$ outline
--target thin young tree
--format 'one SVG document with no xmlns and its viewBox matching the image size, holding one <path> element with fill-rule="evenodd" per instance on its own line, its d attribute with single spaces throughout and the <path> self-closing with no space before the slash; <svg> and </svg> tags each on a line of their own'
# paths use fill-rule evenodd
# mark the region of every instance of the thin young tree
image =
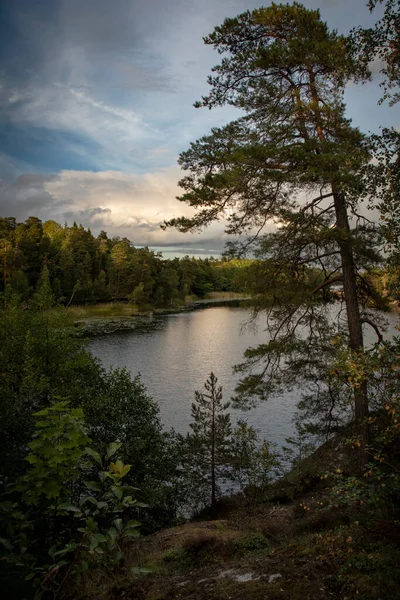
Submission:
<svg viewBox="0 0 400 600">
<path fill-rule="evenodd" d="M 276 376 L 282 373 L 282 357 L 294 353 L 301 354 L 306 365 L 307 351 L 303 343 L 305 327 L 314 346 L 316 338 L 326 339 L 327 329 L 321 326 L 321 302 L 339 280 L 343 286 L 348 344 L 353 353 L 363 350 L 363 322 L 375 325 L 360 307 L 361 290 L 365 297 L 371 295 L 364 274 L 374 260 L 379 258 L 374 250 L 373 227 L 361 217 L 358 206 L 361 181 L 358 171 L 369 160 L 369 150 L 365 138 L 346 118 L 343 97 L 346 82 L 358 75 L 358 66 L 349 52 L 346 40 L 321 21 L 319 10 L 309 10 L 296 2 L 248 11 L 235 18 L 227 19 L 203 40 L 224 56 L 209 78 L 210 93 L 195 105 L 211 108 L 228 104 L 244 112 L 243 116 L 193 143 L 180 157 L 179 164 L 189 173 L 179 183 L 184 192 L 180 199 L 196 209 L 193 218 L 177 218 L 165 223 L 184 232 L 205 227 L 215 220 L 226 218 L 228 233 L 247 237 L 244 242 L 232 245 L 236 254 L 248 249 L 255 240 L 261 241 L 261 254 L 268 259 L 265 264 L 266 288 L 273 286 L 269 342 L 247 354 L 250 365 L 262 364 L 260 371 L 247 377 L 240 390 L 242 396 L 266 397 Z M 368 406 L 366 383 L 362 383 L 354 392 L 353 405 L 361 439 L 360 462 L 365 460 Z M 274 234 L 264 235 L 265 225 L 279 224 Z"/>
<path fill-rule="evenodd" d="M 218 497 L 220 480 L 223 479 L 229 460 L 230 439 L 232 430 L 230 416 L 227 411 L 230 406 L 230 402 L 223 403 L 222 387 L 218 385 L 218 380 L 212 371 L 204 386 L 205 392 L 195 391 L 195 402 L 192 403 L 191 414 L 193 421 L 189 424 L 193 433 L 188 433 L 185 439 L 186 453 L 186 466 L 193 491 L 202 496 L 205 505 L 209 504 L 214 505 Z"/>
</svg>

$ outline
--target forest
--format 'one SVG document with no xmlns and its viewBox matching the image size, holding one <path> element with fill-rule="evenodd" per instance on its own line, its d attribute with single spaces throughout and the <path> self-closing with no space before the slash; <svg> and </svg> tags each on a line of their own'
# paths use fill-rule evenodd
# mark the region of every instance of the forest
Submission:
<svg viewBox="0 0 400 600">
<path fill-rule="evenodd" d="M 144 306 L 168 307 L 183 303 L 187 296 L 203 297 L 210 291 L 224 291 L 245 292 L 245 281 L 240 271 L 250 263 L 249 259 L 235 260 L 199 259 L 191 258 L 163 260 L 162 255 L 146 248 L 135 248 L 131 240 L 115 238 L 109 239 L 106 232 L 101 231 L 97 237 L 93 236 L 90 230 L 74 223 L 72 227 L 64 226 L 50 220 L 43 223 L 39 218 L 31 216 L 20 224 L 12 217 L 0 218 L 0 288 L 3 294 L 7 286 L 25 300 L 29 299 L 35 291 L 43 271 L 47 272 L 56 301 L 66 304 L 86 304 L 119 300 L 131 302 L 135 305 Z"/>
<path fill-rule="evenodd" d="M 367 135 L 351 124 L 344 101 L 346 85 L 370 83 L 372 61 L 379 63 L 382 98 L 394 110 L 399 99 L 400 57 L 399 47 L 400 13 L 398 0 L 370 0 L 368 7 L 378 20 L 372 29 L 355 28 L 343 37 L 321 20 L 320 13 L 298 3 L 269 5 L 227 19 L 203 40 L 223 57 L 208 78 L 209 93 L 196 103 L 197 108 L 234 107 L 241 116 L 191 143 L 178 159 L 183 172 L 180 200 L 193 208 L 193 217 L 177 217 L 162 224 L 184 232 L 199 230 L 222 218 L 232 239 L 225 259 L 165 259 L 147 248 L 136 248 L 128 239 L 110 238 L 103 231 L 96 237 L 81 225 L 65 226 L 31 217 L 19 224 L 13 217 L 0 218 L 1 299 L 0 322 L 0 574 L 6 598 L 117 600 L 227 599 L 395 600 L 399 597 L 400 527 L 400 337 L 384 337 L 384 311 L 399 309 L 400 271 L 400 206 L 399 131 L 394 126 Z M 185 435 L 163 429 L 159 408 L 140 380 L 121 368 L 106 370 L 88 350 L 65 307 L 121 300 L 144 309 L 182 306 L 188 296 L 203 297 L 211 291 L 236 291 L 252 296 L 254 314 L 264 317 L 266 342 L 246 350 L 242 363 L 233 367 L 240 376 L 233 398 L 225 398 L 216 373 L 210 373 L 201 390 L 193 390 L 190 429 Z M 244 420 L 232 421 L 231 408 L 247 410 L 297 385 L 296 434 L 279 450 Z M 270 233 L 263 233 L 267 221 L 277 225 Z M 373 333 L 374 343 L 366 344 L 366 329 Z"/>
</svg>

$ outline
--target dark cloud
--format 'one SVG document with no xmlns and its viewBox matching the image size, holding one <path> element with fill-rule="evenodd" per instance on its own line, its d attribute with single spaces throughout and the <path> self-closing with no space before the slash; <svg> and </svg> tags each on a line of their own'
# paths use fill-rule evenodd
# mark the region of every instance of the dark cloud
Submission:
<svg viewBox="0 0 400 600">
<path fill-rule="evenodd" d="M 68 211 L 63 213 L 63 220 L 69 224 L 76 222 L 95 230 L 102 229 L 107 222 L 108 222 L 112 212 L 110 208 L 95 207 L 85 209 L 76 211 Z"/>
<path fill-rule="evenodd" d="M 220 125 L 232 118 L 229 109 L 221 111 L 194 111 L 191 104 L 207 91 L 206 79 L 211 67 L 218 59 L 212 49 L 204 46 L 202 38 L 226 18 L 259 6 L 258 0 L 166 0 L 91 0 L 15 0 L 0 3 L 0 104 L 0 134 L 4 153 L 16 161 L 24 161 L 37 171 L 55 172 L 62 169 L 91 170 L 119 169 L 132 172 L 149 172 L 149 165 L 164 167 L 171 165 L 180 150 L 213 126 Z M 322 7 L 322 16 L 342 32 L 368 19 L 373 20 L 362 0 L 303 0 L 308 8 Z M 353 101 L 358 126 L 362 118 L 372 130 L 370 107 L 360 110 L 359 94 Z M 165 154 L 152 154 L 152 150 L 165 145 L 170 151 Z M 0 163 L 0 173 L 9 173 Z"/>
<path fill-rule="evenodd" d="M 85 221 L 90 220 L 99 216 L 110 215 L 112 211 L 110 208 L 94 207 L 89 208 L 73 212 L 74 211 L 68 211 L 63 213 L 65 218 L 70 219 L 76 220 L 77 216 Z"/>
<path fill-rule="evenodd" d="M 17 178 L 14 183 L 8 184 L 0 181 L 0 216 L 12 216 L 19 220 L 25 220 L 29 215 L 40 216 L 45 211 L 50 210 L 51 212 L 54 202 L 54 198 L 44 187 L 45 183 L 49 181 L 53 181 L 57 179 L 57 175 L 24 174 Z"/>
<path fill-rule="evenodd" d="M 56 181 L 60 177 L 55 174 L 51 174 L 47 175 L 36 173 L 24 173 L 17 178 L 14 184 L 9 187 L 17 189 L 42 188 L 45 183 L 51 181 Z"/>
</svg>

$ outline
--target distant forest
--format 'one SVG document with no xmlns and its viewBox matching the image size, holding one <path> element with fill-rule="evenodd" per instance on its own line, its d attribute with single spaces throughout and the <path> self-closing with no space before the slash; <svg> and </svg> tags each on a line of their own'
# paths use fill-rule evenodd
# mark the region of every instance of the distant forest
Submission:
<svg viewBox="0 0 400 600">
<path fill-rule="evenodd" d="M 246 292 L 246 278 L 244 274 L 251 260 L 199 259 L 187 257 L 164 260 L 161 253 L 157 253 L 147 248 L 136 248 L 128 238 L 110 237 L 103 231 L 96 237 L 81 225 L 63 226 L 51 219 L 43 223 L 39 218 L 32 216 L 20 224 L 14 217 L 0 218 L 0 292 L 4 292 L 8 285 L 26 301 L 32 296 L 44 270 L 48 272 L 52 290 L 57 301 L 67 304 L 95 303 L 117 300 L 126 300 L 138 305 L 167 306 L 180 305 L 188 295 L 202 297 L 212 291 Z"/>
</svg>

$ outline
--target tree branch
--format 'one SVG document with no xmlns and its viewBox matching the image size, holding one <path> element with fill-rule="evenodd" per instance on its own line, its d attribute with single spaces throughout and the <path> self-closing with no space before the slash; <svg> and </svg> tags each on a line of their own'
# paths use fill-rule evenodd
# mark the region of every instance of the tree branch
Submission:
<svg viewBox="0 0 400 600">
<path fill-rule="evenodd" d="M 368 318 L 365 317 L 361 318 L 361 323 L 369 324 L 375 331 L 377 335 L 378 339 L 378 343 L 382 343 L 383 342 L 383 338 L 382 334 L 379 329 L 377 325 L 372 321 Z"/>
<path fill-rule="evenodd" d="M 322 289 L 338 281 L 343 281 L 343 277 L 342 275 L 338 275 L 324 282 L 312 291 L 313 294 L 315 294 Z"/>
</svg>

